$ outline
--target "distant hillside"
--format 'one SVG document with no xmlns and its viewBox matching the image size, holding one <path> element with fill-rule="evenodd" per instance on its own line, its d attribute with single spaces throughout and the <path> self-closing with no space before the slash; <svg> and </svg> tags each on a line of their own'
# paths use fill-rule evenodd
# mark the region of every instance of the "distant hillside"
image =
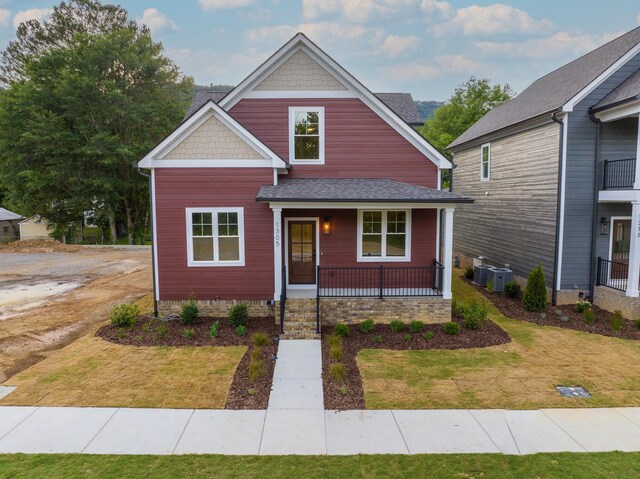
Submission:
<svg viewBox="0 0 640 479">
<path fill-rule="evenodd" d="M 195 84 L 194 87 L 194 93 L 200 91 L 221 91 L 225 92 L 230 91 L 235 87 L 232 85 L 221 84 L 199 85 Z"/>
<path fill-rule="evenodd" d="M 433 116 L 433 112 L 439 107 L 444 104 L 444 102 L 432 101 L 415 101 L 416 107 L 423 121 L 425 121 Z"/>
</svg>

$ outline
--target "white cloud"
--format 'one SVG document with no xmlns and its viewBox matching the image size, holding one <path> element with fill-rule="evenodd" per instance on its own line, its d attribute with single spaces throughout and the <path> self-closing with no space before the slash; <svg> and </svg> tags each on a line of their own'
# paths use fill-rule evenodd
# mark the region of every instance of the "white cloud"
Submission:
<svg viewBox="0 0 640 479">
<path fill-rule="evenodd" d="M 417 0 L 303 0 L 303 17 L 306 19 L 315 19 L 326 15 L 337 14 L 343 15 L 346 20 L 358 23 L 364 23 L 374 18 L 381 18 L 388 19 L 396 15 L 401 14 L 417 4 Z"/>
<path fill-rule="evenodd" d="M 447 1 L 429 0 L 422 0 L 421 5 L 421 10 L 425 13 L 430 15 L 433 14 L 437 14 L 443 17 L 447 18 L 451 16 L 455 11 Z"/>
<path fill-rule="evenodd" d="M 379 49 L 388 56 L 391 57 L 396 57 L 403 53 L 413 49 L 419 44 L 419 38 L 415 36 L 406 36 L 388 35 Z"/>
<path fill-rule="evenodd" d="M 35 8 L 17 12 L 13 19 L 13 26 L 17 29 L 20 24 L 29 20 L 34 20 L 42 21 L 52 13 L 53 9 L 43 8 Z"/>
<path fill-rule="evenodd" d="M 477 61 L 463 55 L 447 54 L 436 56 L 435 60 L 444 72 L 455 73 L 476 74 L 485 69 L 485 65 Z"/>
<path fill-rule="evenodd" d="M 7 9 L 0 9 L 0 26 L 8 26 L 10 17 L 11 15 L 11 11 Z"/>
<path fill-rule="evenodd" d="M 265 42 L 277 42 L 281 43 L 293 36 L 298 32 L 301 32 L 308 36 L 311 40 L 322 45 L 330 43 L 340 43 L 358 41 L 367 41 L 374 44 L 380 44 L 384 35 L 384 29 L 380 28 L 370 28 L 359 25 L 350 25 L 334 22 L 322 22 L 318 23 L 305 23 L 297 25 L 283 25 L 272 27 L 264 27 L 252 30 L 247 33 L 247 39 L 249 43 L 255 46 L 263 44 Z M 348 44 L 348 49 L 353 49 L 355 44 Z"/>
<path fill-rule="evenodd" d="M 156 8 L 149 8 L 144 10 L 143 15 L 138 21 L 148 26 L 152 34 L 159 33 L 166 30 L 175 31 L 179 31 L 180 29 L 177 24 L 170 19 Z"/>
<path fill-rule="evenodd" d="M 413 62 L 384 67 L 379 70 L 382 75 L 389 76 L 401 81 L 412 81 L 429 80 L 439 76 L 441 72 L 436 67 L 422 63 Z"/>
<path fill-rule="evenodd" d="M 474 35 L 492 35 L 510 33 L 531 34 L 551 31 L 553 23 L 548 19 L 535 20 L 525 11 L 503 4 L 494 4 L 487 6 L 481 6 L 475 5 L 455 10 L 455 14 L 449 21 L 433 26 L 433 31 L 438 37 L 459 32 L 467 36 Z"/>
<path fill-rule="evenodd" d="M 520 42 L 476 42 L 475 44 L 481 51 L 484 56 L 505 59 L 546 59 L 567 56 L 576 56 L 584 54 L 613 39 L 622 33 L 597 35 L 572 35 L 566 32 L 559 32 L 548 37 L 537 39 L 532 39 Z"/>
<path fill-rule="evenodd" d="M 211 10 L 215 10 L 232 9 L 245 7 L 255 3 L 255 0 L 198 0 L 203 10 L 207 11 Z"/>
</svg>

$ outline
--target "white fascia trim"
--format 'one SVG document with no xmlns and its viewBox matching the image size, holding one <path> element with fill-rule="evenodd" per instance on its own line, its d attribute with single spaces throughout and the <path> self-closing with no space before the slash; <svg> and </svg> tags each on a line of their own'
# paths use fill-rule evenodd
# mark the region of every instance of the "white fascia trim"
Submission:
<svg viewBox="0 0 640 479">
<path fill-rule="evenodd" d="M 306 90 L 261 91 L 260 91 L 253 90 L 244 95 L 243 98 L 254 99 L 276 99 L 291 98 L 295 99 L 310 98 L 316 98 L 321 99 L 330 98 L 357 98 L 357 96 L 354 92 L 346 90 L 328 90 L 324 91 Z"/>
<path fill-rule="evenodd" d="M 173 159 L 169 160 L 154 160 L 152 168 L 258 168 L 262 167 L 269 168 L 273 168 L 273 162 L 269 159 L 260 160 L 238 159 Z"/>
<path fill-rule="evenodd" d="M 566 103 L 562 106 L 562 111 L 567 112 L 573 111 L 574 107 L 596 88 L 601 84 L 621 67 L 640 52 L 640 43 L 632 48 L 582 90 L 578 93 Z"/>
<path fill-rule="evenodd" d="M 288 133 L 289 145 L 289 163 L 292 165 L 325 165 L 325 120 L 324 107 L 316 106 L 290 106 L 288 111 L 289 119 L 289 129 Z M 295 154 L 295 112 L 318 112 L 319 138 L 319 159 L 315 160 L 298 160 L 294 158 Z"/>
<path fill-rule="evenodd" d="M 151 171 L 151 215 L 152 213 L 153 247 L 154 274 L 156 301 L 160 300 L 159 271 L 158 256 L 157 227 L 158 229 L 156 209 L 156 194 L 155 171 L 153 168 Z"/>
<path fill-rule="evenodd" d="M 244 222 L 244 207 L 189 207 L 185 208 L 186 216 L 187 261 L 187 267 L 245 267 L 245 254 L 244 249 L 245 245 Z M 201 212 L 212 213 L 213 247 L 214 261 L 193 261 L 193 255 L 192 218 L 192 213 L 198 213 Z M 233 261 L 223 261 L 216 259 L 219 254 L 219 246 L 218 224 L 217 213 L 237 213 L 238 217 L 239 260 Z"/>
<path fill-rule="evenodd" d="M 355 202 L 275 202 L 268 202 L 271 209 L 364 209 L 370 209 L 379 210 L 383 209 L 392 210 L 415 209 L 438 209 L 446 208 L 455 209 L 456 204 L 440 203 L 393 203 Z"/>
<path fill-rule="evenodd" d="M 640 100 L 635 100 L 620 106 L 598 112 L 593 115 L 603 123 L 610 122 L 625 118 L 638 116 L 640 113 Z"/>
<path fill-rule="evenodd" d="M 305 36 L 300 33 L 295 36 L 220 101 L 219 105 L 227 111 L 248 94 L 247 90 L 264 75 L 278 66 L 296 51 L 295 46 L 301 42 L 303 51 L 318 60 L 320 64 L 350 91 L 351 91 L 368 106 L 372 109 L 393 128 L 437 166 L 443 169 L 452 169 L 452 163 L 448 160 L 434 147 L 425 140 L 422 136 L 406 123 L 354 77 Z"/>
<path fill-rule="evenodd" d="M 357 262 L 411 262 L 411 244 L 412 240 L 411 233 L 411 209 L 382 209 L 366 208 L 364 209 L 358 209 L 357 222 Z M 363 256 L 362 251 L 363 219 L 363 213 L 366 211 L 382 211 L 381 255 L 382 256 Z M 388 211 L 403 211 L 406 213 L 405 234 L 405 255 L 401 257 L 386 256 L 387 233 L 388 215 Z M 382 253 L 385 253 L 384 257 Z"/>
<path fill-rule="evenodd" d="M 629 190 L 603 190 L 599 191 L 598 200 L 599 203 L 630 203 L 636 201 L 640 201 L 640 190 L 627 189 Z"/>
<path fill-rule="evenodd" d="M 221 108 L 214 102 L 210 100 L 195 113 L 185 121 L 150 152 L 138 163 L 138 168 L 152 168 L 157 166 L 158 161 L 171 161 L 158 159 L 176 147 L 180 140 L 184 138 L 208 119 L 212 116 L 214 116 L 241 138 L 267 160 L 271 163 L 271 167 L 276 168 L 286 168 L 286 164 L 282 159 L 251 133 L 230 116 L 226 111 Z M 233 160 L 236 161 L 246 161 L 244 160 Z"/>
<path fill-rule="evenodd" d="M 563 128 L 562 161 L 561 169 L 562 173 L 562 179 L 560 187 L 560 213 L 558 233 L 558 258 L 556 284 L 556 290 L 560 292 L 561 288 L 562 264 L 563 260 L 564 225 L 565 223 L 565 210 L 566 204 L 565 200 L 566 194 L 566 174 L 567 152 L 567 142 L 568 130 L 569 114 L 564 114 L 562 118 L 563 122 Z"/>
</svg>

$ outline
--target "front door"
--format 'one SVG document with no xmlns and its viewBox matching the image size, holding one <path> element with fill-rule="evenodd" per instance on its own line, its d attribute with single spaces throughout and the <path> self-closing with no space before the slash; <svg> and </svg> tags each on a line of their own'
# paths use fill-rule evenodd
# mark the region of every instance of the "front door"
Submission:
<svg viewBox="0 0 640 479">
<path fill-rule="evenodd" d="M 316 284 L 316 225 L 315 221 L 289 221 L 288 226 L 288 260 L 289 284 Z"/>
<path fill-rule="evenodd" d="M 629 260 L 630 244 L 631 220 L 627 219 L 613 219 L 612 232 L 611 261 L 615 263 L 620 263 L 628 265 Z M 622 268 L 612 265 L 611 276 L 612 279 L 625 279 L 627 276 L 627 267 Z"/>
</svg>

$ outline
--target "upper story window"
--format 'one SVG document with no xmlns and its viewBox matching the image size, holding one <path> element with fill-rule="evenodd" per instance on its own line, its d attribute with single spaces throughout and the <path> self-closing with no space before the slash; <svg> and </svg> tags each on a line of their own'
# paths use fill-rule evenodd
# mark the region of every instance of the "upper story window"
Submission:
<svg viewBox="0 0 640 479">
<path fill-rule="evenodd" d="M 359 210 L 358 225 L 358 261 L 410 261 L 410 210 Z"/>
<path fill-rule="evenodd" d="M 187 236 L 188 266 L 244 266 L 244 241 L 243 208 L 187 208 Z"/>
<path fill-rule="evenodd" d="M 491 158 L 491 147 L 489 143 L 482 145 L 481 150 L 481 180 L 490 180 Z"/>
<path fill-rule="evenodd" d="M 290 107 L 289 112 L 289 156 L 291 164 L 324 164 L 324 107 Z"/>
</svg>

